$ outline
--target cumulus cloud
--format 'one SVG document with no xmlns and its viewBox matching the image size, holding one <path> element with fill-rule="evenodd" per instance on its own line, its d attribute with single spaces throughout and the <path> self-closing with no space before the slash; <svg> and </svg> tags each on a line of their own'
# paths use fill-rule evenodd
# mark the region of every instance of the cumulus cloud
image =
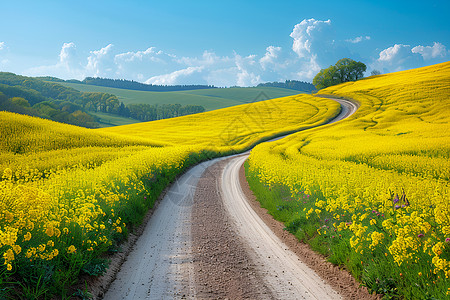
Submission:
<svg viewBox="0 0 450 300">
<path fill-rule="evenodd" d="M 354 44 L 359 43 L 366 40 L 370 40 L 372 38 L 369 36 L 359 36 L 352 39 L 347 39 L 346 41 Z"/>
<path fill-rule="evenodd" d="M 98 50 L 90 51 L 90 56 L 87 58 L 88 62 L 86 66 L 86 72 L 92 76 L 107 76 L 107 74 L 111 74 L 112 68 L 113 55 L 112 54 L 113 44 L 108 44 L 108 45 Z"/>
<path fill-rule="evenodd" d="M 185 77 L 188 77 L 193 74 L 196 73 L 203 71 L 203 67 L 199 66 L 201 67 L 190 67 L 172 72 L 172 73 L 162 75 L 154 76 L 144 82 L 147 84 L 163 85 L 167 85 L 186 84 L 181 80 Z"/>
<path fill-rule="evenodd" d="M 438 42 L 434 42 L 433 46 L 422 46 L 420 45 L 415 47 L 411 49 L 412 53 L 417 53 L 422 55 L 423 59 L 427 60 L 437 58 L 439 57 L 444 58 L 448 53 L 445 46 L 442 44 Z"/>
<path fill-rule="evenodd" d="M 383 62 L 393 62 L 391 61 L 402 59 L 407 56 L 410 52 L 410 45 L 396 44 L 393 46 L 385 49 L 380 52 L 379 55 L 378 61 Z"/>
<path fill-rule="evenodd" d="M 5 42 L 0 42 L 0 50 L 3 50 L 5 47 Z"/>
<path fill-rule="evenodd" d="M 64 43 L 60 52 L 59 57 L 59 63 L 69 69 L 74 66 L 74 65 L 76 58 L 76 48 L 75 43 L 71 42 L 69 43 Z"/>
<path fill-rule="evenodd" d="M 443 62 L 449 53 L 443 44 L 436 42 L 431 46 L 423 46 L 419 45 L 413 47 L 409 45 L 400 44 L 396 44 L 381 51 L 377 60 L 370 65 L 373 69 L 383 70 L 384 73 L 420 67 L 427 65 L 429 62 L 436 63 Z"/>
<path fill-rule="evenodd" d="M 256 55 L 251 55 L 244 57 L 235 53 L 235 63 L 237 70 L 236 78 L 237 76 L 236 84 L 239 86 L 252 86 L 256 85 L 261 82 L 261 77 L 257 74 L 259 70 L 259 66 L 256 62 Z"/>
<path fill-rule="evenodd" d="M 282 50 L 282 48 L 280 47 L 270 46 L 266 48 L 266 52 L 265 54 L 259 61 L 263 70 L 266 70 L 269 65 L 271 65 L 273 66 L 277 64 L 277 61 L 279 57 Z"/>
<path fill-rule="evenodd" d="M 298 24 L 296 24 L 290 36 L 294 39 L 292 49 L 300 58 L 309 57 L 310 54 L 312 54 L 312 47 L 313 43 L 319 39 L 325 30 L 331 26 L 331 19 L 324 21 L 312 19 L 305 19 Z"/>
</svg>

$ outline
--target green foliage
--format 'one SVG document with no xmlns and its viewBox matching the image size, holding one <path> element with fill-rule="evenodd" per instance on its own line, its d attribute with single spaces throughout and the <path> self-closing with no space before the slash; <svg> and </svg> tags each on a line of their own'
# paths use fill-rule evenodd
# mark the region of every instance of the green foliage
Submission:
<svg viewBox="0 0 450 300">
<path fill-rule="evenodd" d="M 103 275 L 106 271 L 109 263 L 107 259 L 97 258 L 90 261 L 84 265 L 81 271 L 91 276 L 99 276 Z"/>
<path fill-rule="evenodd" d="M 362 78 L 364 73 L 366 70 L 366 65 L 361 62 L 357 62 L 353 60 L 348 58 L 340 59 L 334 66 L 331 66 L 327 69 L 323 69 L 314 77 L 313 82 L 314 85 L 318 90 L 341 83 L 351 81 L 355 81 Z"/>
</svg>

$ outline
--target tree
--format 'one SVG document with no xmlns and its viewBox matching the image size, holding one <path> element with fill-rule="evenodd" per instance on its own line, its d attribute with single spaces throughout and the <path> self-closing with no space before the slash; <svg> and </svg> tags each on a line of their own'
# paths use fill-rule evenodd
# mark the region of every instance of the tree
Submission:
<svg viewBox="0 0 450 300">
<path fill-rule="evenodd" d="M 371 76 L 374 76 L 379 75 L 382 73 L 378 70 L 375 69 L 371 71 Z"/>
<path fill-rule="evenodd" d="M 320 70 L 320 72 L 314 77 L 313 82 L 314 85 L 318 90 L 341 83 L 351 81 L 355 81 L 362 78 L 366 69 L 366 65 L 361 62 L 357 62 L 349 58 L 345 58 L 338 61 L 334 66 L 330 66 L 329 68 Z"/>
</svg>

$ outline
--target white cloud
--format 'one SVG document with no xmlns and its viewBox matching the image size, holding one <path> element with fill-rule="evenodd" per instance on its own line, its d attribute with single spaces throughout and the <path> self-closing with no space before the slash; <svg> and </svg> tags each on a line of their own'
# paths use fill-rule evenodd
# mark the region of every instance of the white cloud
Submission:
<svg viewBox="0 0 450 300">
<path fill-rule="evenodd" d="M 162 75 L 154 76 L 145 81 L 146 84 L 164 85 L 168 85 L 185 84 L 183 81 L 179 81 L 184 77 L 188 77 L 193 74 L 196 73 L 201 72 L 203 69 L 202 65 L 201 67 L 189 67 L 185 69 L 178 70 L 171 73 Z"/>
<path fill-rule="evenodd" d="M 347 39 L 346 41 L 354 44 L 359 43 L 366 40 L 370 40 L 372 38 L 369 36 L 359 36 L 352 39 Z"/>
<path fill-rule="evenodd" d="M 396 44 L 393 46 L 385 49 L 380 52 L 379 55 L 378 61 L 383 62 L 392 62 L 392 61 L 401 59 L 407 56 L 410 52 L 410 45 Z"/>
<path fill-rule="evenodd" d="M 5 47 L 5 42 L 0 42 L 0 50 L 3 50 Z"/>
<path fill-rule="evenodd" d="M 85 76 L 82 64 L 77 60 L 76 49 L 76 45 L 72 42 L 67 43 L 63 43 L 63 45 L 58 56 L 58 60 L 55 64 L 51 65 L 47 65 L 34 67 L 27 69 L 25 72 L 26 75 L 35 76 L 53 76 L 63 78 L 72 78 L 81 79 Z"/>
<path fill-rule="evenodd" d="M 75 43 L 71 42 L 69 43 L 64 43 L 60 52 L 59 57 L 59 63 L 69 69 L 69 68 L 73 67 L 73 65 L 75 61 L 76 52 L 76 48 Z"/>
<path fill-rule="evenodd" d="M 295 25 L 290 36 L 293 40 L 292 51 L 297 55 L 286 60 L 287 68 L 282 72 L 285 79 L 292 79 L 306 81 L 311 81 L 320 69 L 327 67 L 343 57 L 349 57 L 349 51 L 345 45 L 340 45 L 336 42 L 331 20 L 317 20 L 313 18 L 305 19 Z"/>
<path fill-rule="evenodd" d="M 87 58 L 88 62 L 86 66 L 86 69 L 88 76 L 106 76 L 111 73 L 113 69 L 111 65 L 112 65 L 112 60 L 113 56 L 111 52 L 113 47 L 112 43 L 107 45 L 99 50 L 90 51 L 90 56 Z"/>
<path fill-rule="evenodd" d="M 448 53 L 445 46 L 440 43 L 435 42 L 433 46 L 422 46 L 420 45 L 413 47 L 409 45 L 400 44 L 396 44 L 381 51 L 377 60 L 370 64 L 371 69 L 375 69 L 380 70 L 384 73 L 399 71 L 409 69 L 421 67 L 427 65 L 426 60 L 433 60 L 433 63 L 443 62 L 446 57 L 447 57 Z"/>
<path fill-rule="evenodd" d="M 259 71 L 259 65 L 256 64 L 256 55 L 251 55 L 243 57 L 235 53 L 235 64 L 237 68 L 236 78 L 237 76 L 236 85 L 241 86 L 252 86 L 256 85 L 261 82 L 260 75 L 256 75 L 257 71 Z"/>
<path fill-rule="evenodd" d="M 161 50 L 156 52 L 155 47 L 149 47 L 144 51 L 140 51 L 134 52 L 130 51 L 128 52 L 115 55 L 114 59 L 116 63 L 125 62 L 131 62 L 138 61 L 142 62 L 143 60 L 147 59 L 151 61 L 160 62 L 162 61 L 158 56 L 164 53 Z"/>
<path fill-rule="evenodd" d="M 266 48 L 266 52 L 265 54 L 259 61 L 263 70 L 266 70 L 269 65 L 276 65 L 278 59 L 283 48 L 279 47 L 270 46 Z"/>
<path fill-rule="evenodd" d="M 295 25 L 294 29 L 290 35 L 294 40 L 292 48 L 295 53 L 301 58 L 309 57 L 312 53 L 312 46 L 314 41 L 320 39 L 320 33 L 327 29 L 331 25 L 331 21 L 330 19 L 326 21 L 316 20 L 313 18 L 309 19 L 305 19 L 300 23 Z"/>
<path fill-rule="evenodd" d="M 412 53 L 417 53 L 422 55 L 423 59 L 427 60 L 437 58 L 439 57 L 444 58 L 448 53 L 445 46 L 442 44 L 438 42 L 434 42 L 433 46 L 422 46 L 420 45 L 413 48 L 411 50 Z"/>
<path fill-rule="evenodd" d="M 293 74 L 295 75 L 292 79 L 311 81 L 317 73 L 321 70 L 321 66 L 318 64 L 316 55 L 312 55 L 309 61 L 303 64 L 301 69 L 295 73 Z"/>
</svg>

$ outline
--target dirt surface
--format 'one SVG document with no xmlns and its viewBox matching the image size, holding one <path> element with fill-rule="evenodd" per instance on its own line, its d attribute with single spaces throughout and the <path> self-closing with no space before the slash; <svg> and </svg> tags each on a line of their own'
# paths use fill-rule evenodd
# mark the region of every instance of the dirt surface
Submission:
<svg viewBox="0 0 450 300">
<path fill-rule="evenodd" d="M 227 161 L 222 161 L 208 168 L 198 183 L 194 199 L 194 204 L 192 210 L 192 222 L 191 226 L 196 289 L 196 299 L 274 299 L 269 290 L 263 285 L 263 281 L 256 272 L 256 267 L 248 253 L 245 242 L 239 237 L 232 226 L 232 222 L 224 208 L 220 192 L 219 180 L 224 166 Z"/>
</svg>

